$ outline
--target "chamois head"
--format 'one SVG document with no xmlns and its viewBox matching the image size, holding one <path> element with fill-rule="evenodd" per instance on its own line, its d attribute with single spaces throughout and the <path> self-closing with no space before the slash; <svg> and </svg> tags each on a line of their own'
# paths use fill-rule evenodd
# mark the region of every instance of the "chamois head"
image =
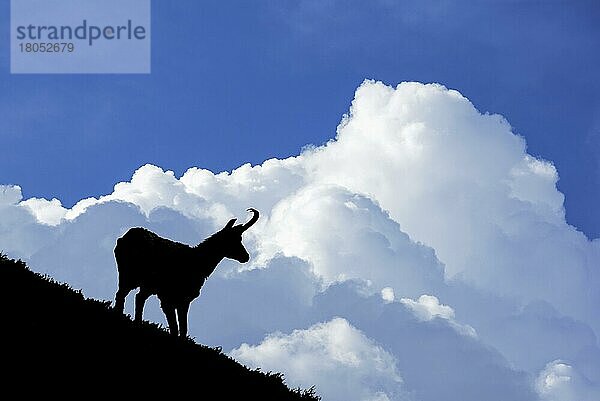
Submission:
<svg viewBox="0 0 600 401">
<path fill-rule="evenodd" d="M 242 242 L 242 234 L 258 220 L 259 216 L 259 212 L 256 209 L 250 208 L 246 210 L 253 213 L 253 215 L 249 221 L 243 224 L 234 225 L 237 219 L 231 219 L 224 228 L 220 230 L 218 234 L 223 238 L 225 246 L 224 249 L 226 258 L 235 260 L 241 263 L 245 263 L 249 261 L 250 257 Z"/>
</svg>

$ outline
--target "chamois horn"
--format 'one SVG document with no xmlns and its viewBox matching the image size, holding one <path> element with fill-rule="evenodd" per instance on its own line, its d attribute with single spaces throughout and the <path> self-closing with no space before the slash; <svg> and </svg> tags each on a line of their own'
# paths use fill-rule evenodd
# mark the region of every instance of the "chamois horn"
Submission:
<svg viewBox="0 0 600 401">
<path fill-rule="evenodd" d="M 246 231 L 249 228 L 254 224 L 255 224 L 259 217 L 259 211 L 253 208 L 248 208 L 247 210 L 248 212 L 252 212 L 253 214 L 252 218 L 242 226 L 242 232 Z"/>
</svg>

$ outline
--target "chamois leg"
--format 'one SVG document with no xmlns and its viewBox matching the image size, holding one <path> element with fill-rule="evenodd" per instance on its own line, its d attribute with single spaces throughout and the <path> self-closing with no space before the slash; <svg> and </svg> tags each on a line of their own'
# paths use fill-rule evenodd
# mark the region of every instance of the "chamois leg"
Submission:
<svg viewBox="0 0 600 401">
<path fill-rule="evenodd" d="M 165 303 L 161 303 L 161 306 L 166 316 L 169 328 L 171 335 L 176 336 L 178 336 L 178 328 L 175 310 L 175 308 L 173 305 Z"/>
<path fill-rule="evenodd" d="M 135 303 L 135 321 L 137 322 L 142 322 L 144 304 L 148 298 L 151 294 L 143 289 L 144 288 L 140 288 L 139 292 L 136 294 Z"/>
<path fill-rule="evenodd" d="M 119 288 L 116 294 L 115 299 L 115 310 L 120 313 L 123 313 L 125 301 L 125 299 L 128 294 L 131 290 L 127 290 L 124 288 Z"/>
<path fill-rule="evenodd" d="M 177 315 L 179 323 L 179 329 L 180 333 L 179 333 L 181 337 L 185 338 L 187 337 L 188 323 L 188 319 L 189 303 L 185 303 L 177 307 Z"/>
</svg>

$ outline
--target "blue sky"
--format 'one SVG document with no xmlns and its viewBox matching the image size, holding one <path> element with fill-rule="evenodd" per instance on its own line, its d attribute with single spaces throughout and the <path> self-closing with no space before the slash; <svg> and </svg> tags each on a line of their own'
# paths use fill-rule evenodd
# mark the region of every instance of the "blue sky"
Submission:
<svg viewBox="0 0 600 401">
<path fill-rule="evenodd" d="M 246 162 L 259 163 L 268 158 L 295 155 L 306 144 L 321 144 L 334 136 L 336 127 L 361 82 L 367 77 L 394 85 L 402 81 L 437 82 L 457 90 L 471 100 L 480 111 L 503 114 L 518 133 L 527 139 L 529 153 L 553 161 L 560 174 L 559 188 L 566 196 L 567 220 L 593 238 L 600 236 L 600 214 L 595 210 L 600 201 L 600 83 L 597 76 L 600 69 L 600 5 L 593 1 L 470 1 L 458 2 L 386 1 L 216 2 L 193 1 L 157 2 L 152 3 L 152 75 L 9 75 L 8 47 L 0 55 L 0 149 L 0 183 L 21 185 L 25 197 L 58 197 L 67 207 L 84 197 L 110 193 L 115 182 L 128 179 L 141 164 L 152 163 L 180 174 L 193 165 L 217 171 L 230 170 Z M 4 44 L 9 44 L 9 1 L 3 1 L 0 7 L 0 26 Z"/>
</svg>

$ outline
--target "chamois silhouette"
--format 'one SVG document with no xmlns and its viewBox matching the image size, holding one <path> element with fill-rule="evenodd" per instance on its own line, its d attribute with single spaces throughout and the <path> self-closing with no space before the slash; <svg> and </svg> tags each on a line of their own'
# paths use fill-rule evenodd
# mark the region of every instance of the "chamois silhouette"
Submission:
<svg viewBox="0 0 600 401">
<path fill-rule="evenodd" d="M 146 229 L 138 227 L 129 229 L 118 241 L 114 250 L 119 277 L 118 289 L 115 299 L 115 309 L 122 313 L 126 296 L 135 288 L 140 288 L 135 299 L 135 321 L 141 321 L 145 302 L 150 295 L 157 295 L 168 323 L 170 333 L 175 336 L 187 337 L 187 319 L 190 303 L 199 296 L 201 287 L 223 258 L 229 258 L 245 264 L 250 258 L 242 243 L 242 234 L 258 220 L 259 212 L 251 207 L 248 211 L 253 213 L 251 219 L 247 223 L 235 225 L 236 219 L 231 219 L 223 228 L 194 247 L 163 238 Z"/>
</svg>

